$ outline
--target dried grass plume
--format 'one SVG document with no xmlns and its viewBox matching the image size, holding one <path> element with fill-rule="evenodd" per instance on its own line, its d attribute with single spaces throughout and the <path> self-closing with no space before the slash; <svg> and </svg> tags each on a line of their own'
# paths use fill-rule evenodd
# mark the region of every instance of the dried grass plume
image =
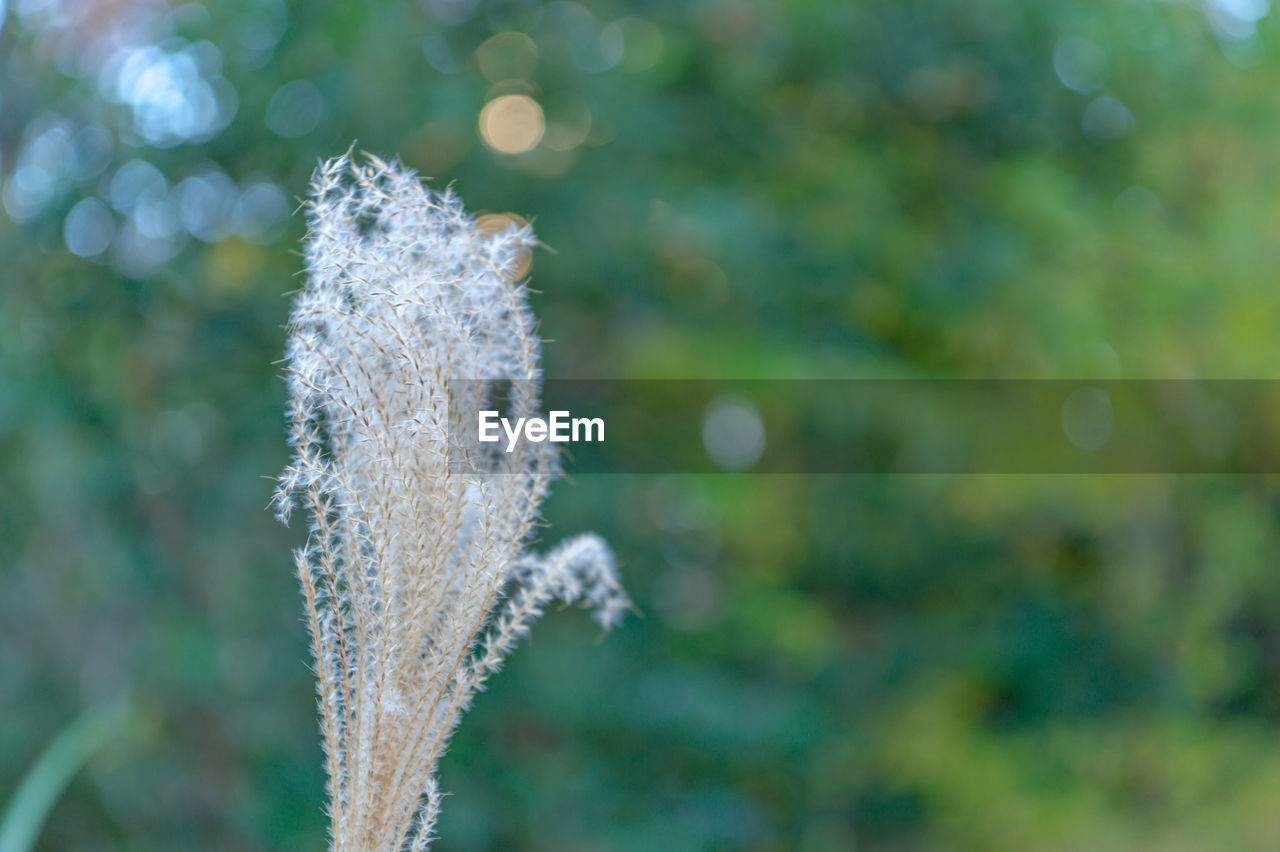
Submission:
<svg viewBox="0 0 1280 852">
<path fill-rule="evenodd" d="M 510 383 L 509 410 L 517 417 L 539 413 L 540 346 L 523 282 L 517 280 L 520 257 L 535 241 L 527 225 L 495 233 L 479 228 L 453 193 L 428 190 L 411 170 L 370 157 L 362 165 L 345 156 L 321 164 L 312 181 L 305 252 L 306 281 L 293 303 L 287 346 L 292 461 L 280 477 L 276 506 L 283 521 L 297 502 L 310 514 L 310 534 L 295 556 L 312 643 L 328 783 L 331 849 L 337 852 L 395 852 L 428 848 L 440 802 L 435 772 L 451 733 L 476 692 L 551 600 L 586 602 L 606 628 L 616 623 L 628 605 L 608 547 L 594 534 L 574 538 L 540 556 L 525 548 L 557 466 L 550 442 L 536 451 L 494 455 L 467 469 L 450 463 L 458 410 L 476 411 L 495 383 Z M 471 399 L 448 399 L 449 380 L 466 379 Z"/>
</svg>

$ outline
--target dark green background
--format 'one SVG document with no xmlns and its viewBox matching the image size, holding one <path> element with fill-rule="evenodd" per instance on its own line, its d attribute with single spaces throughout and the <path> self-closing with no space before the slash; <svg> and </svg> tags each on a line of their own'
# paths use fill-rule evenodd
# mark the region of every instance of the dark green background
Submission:
<svg viewBox="0 0 1280 852">
<path fill-rule="evenodd" d="M 127 30 L 155 5 L 96 4 L 95 18 L 64 26 L 32 0 L 13 0 L 0 40 L 0 173 L 11 183 L 27 147 L 49 120 L 104 127 L 115 142 L 103 172 L 62 180 L 37 209 L 0 228 L 0 797 L 77 714 L 127 693 L 135 710 L 130 730 L 79 774 L 49 819 L 42 850 L 286 850 L 324 848 L 319 735 L 289 548 L 300 539 L 265 510 L 285 451 L 280 353 L 302 222 L 207 243 L 191 238 L 172 259 L 142 270 L 121 254 L 83 260 L 65 249 L 63 217 L 133 158 L 152 162 L 173 185 L 212 162 L 242 186 L 264 178 L 298 198 L 317 159 L 358 147 L 401 158 L 440 185 L 451 181 L 474 211 L 513 211 L 532 219 L 543 242 L 532 271 L 551 377 L 1274 377 L 1280 358 L 1280 27 L 1250 2 L 757 2 L 730 0 L 541 7 L 535 0 L 438 3 L 397 2 L 191 3 L 155 36 L 172 51 L 208 39 L 238 100 L 233 120 L 210 139 L 148 145 L 90 72 L 108 22 Z M 561 483 L 546 508 L 545 541 L 592 529 L 612 542 L 639 612 L 606 638 L 578 611 L 552 611 L 466 717 L 444 762 L 440 850 L 1188 850 L 1280 848 L 1280 504 L 1274 478 L 1142 476 L 582 477 Z M 565 115 L 591 110 L 593 133 L 576 149 L 500 156 L 479 141 L 476 118 L 489 95 L 518 88 Z M 315 129 L 286 140 L 264 121 L 273 93 L 290 80 L 311 80 L 325 104 Z M 528 31 L 539 53 L 525 84 L 490 83 L 475 50 L 501 31 Z M 450 46 L 462 72 L 446 76 L 427 63 L 424 40 Z M 617 66 L 600 68 L 618 32 L 629 36 Z"/>
</svg>

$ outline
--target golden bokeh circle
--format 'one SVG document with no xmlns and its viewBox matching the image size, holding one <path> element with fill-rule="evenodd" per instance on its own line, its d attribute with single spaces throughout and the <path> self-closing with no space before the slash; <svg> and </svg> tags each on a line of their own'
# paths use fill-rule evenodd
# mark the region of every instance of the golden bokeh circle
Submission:
<svg viewBox="0 0 1280 852">
<path fill-rule="evenodd" d="M 546 124 L 542 108 L 533 98 L 522 94 L 508 94 L 496 97 L 486 103 L 479 116 L 479 132 L 482 139 L 493 150 L 506 154 L 517 154 L 529 151 L 536 147 L 542 139 Z"/>
</svg>

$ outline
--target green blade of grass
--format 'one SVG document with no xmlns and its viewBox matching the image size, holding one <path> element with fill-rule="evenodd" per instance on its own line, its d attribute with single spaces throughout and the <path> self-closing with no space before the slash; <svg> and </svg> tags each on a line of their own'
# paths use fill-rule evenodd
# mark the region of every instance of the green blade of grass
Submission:
<svg viewBox="0 0 1280 852">
<path fill-rule="evenodd" d="M 54 738 L 27 772 L 14 793 L 0 822 L 0 852 L 31 852 L 50 812 L 73 777 L 95 753 L 121 730 L 126 717 L 123 703 L 92 709 L 71 723 Z"/>
</svg>

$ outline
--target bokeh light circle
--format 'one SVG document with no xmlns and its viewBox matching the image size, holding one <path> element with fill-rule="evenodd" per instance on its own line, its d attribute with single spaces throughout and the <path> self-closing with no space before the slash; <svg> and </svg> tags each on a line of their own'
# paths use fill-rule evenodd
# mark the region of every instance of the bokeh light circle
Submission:
<svg viewBox="0 0 1280 852">
<path fill-rule="evenodd" d="M 545 119 L 542 108 L 533 98 L 525 95 L 513 94 L 497 97 L 489 101 L 482 110 L 479 117 L 479 132 L 484 143 L 494 150 L 506 154 L 520 154 L 531 150 L 539 144 L 545 131 Z"/>
</svg>

